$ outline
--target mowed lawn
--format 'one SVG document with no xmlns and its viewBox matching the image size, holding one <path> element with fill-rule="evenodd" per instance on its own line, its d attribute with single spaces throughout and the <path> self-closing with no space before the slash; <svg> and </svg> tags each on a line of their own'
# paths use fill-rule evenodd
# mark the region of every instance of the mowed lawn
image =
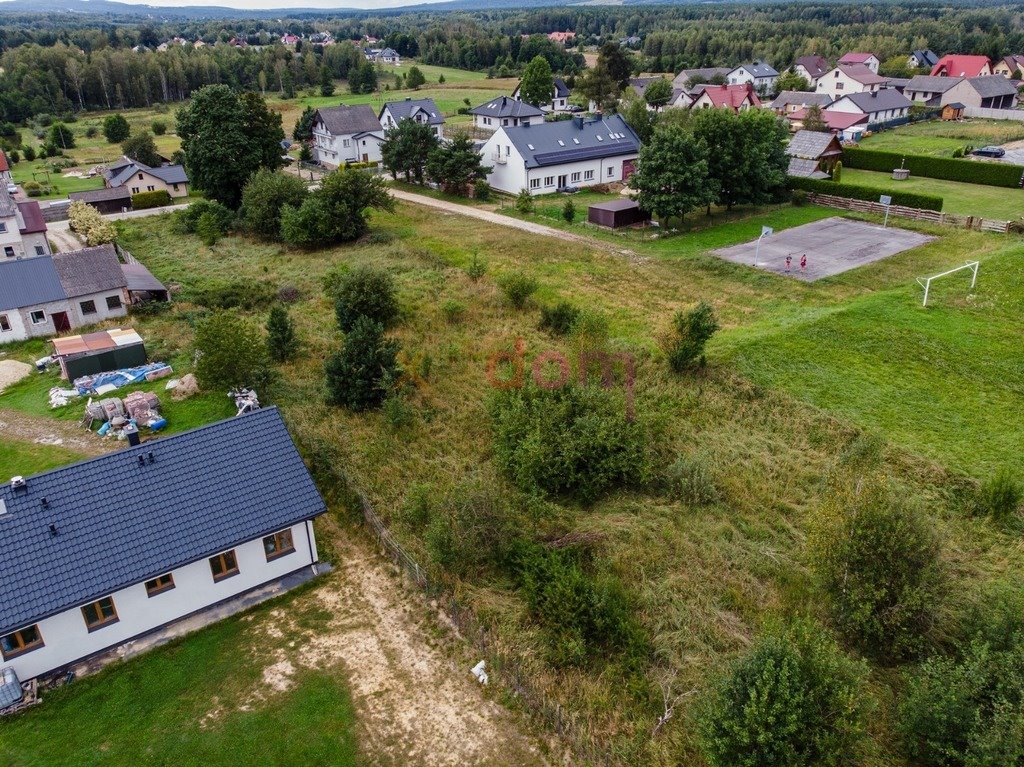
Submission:
<svg viewBox="0 0 1024 767">
<path fill-rule="evenodd" d="M 844 168 L 842 174 L 842 183 L 865 185 L 890 190 L 937 195 L 944 198 L 943 212 L 984 217 L 999 220 L 1019 220 L 1024 214 L 1024 190 L 964 183 L 914 176 L 904 181 L 893 180 L 890 174 L 885 173 Z"/>
<path fill-rule="evenodd" d="M 322 764 L 343 767 L 357 764 L 355 717 L 343 676 L 333 672 L 306 670 L 297 672 L 293 685 L 284 691 L 268 690 L 262 679 L 266 651 L 253 647 L 252 623 L 237 615 L 174 643 L 46 694 L 43 704 L 0 724 L 0 763 L 7 767 L 182 767 Z M 264 616 L 281 598 L 256 609 L 247 615 Z"/>
<path fill-rule="evenodd" d="M 15 475 L 29 476 L 78 461 L 83 457 L 78 453 L 58 445 L 42 444 L 4 438 L 0 443 L 0 482 L 5 482 Z M 0 398 L 0 407 L 6 404 Z"/>
<path fill-rule="evenodd" d="M 968 145 L 975 147 L 990 145 L 999 145 L 1013 141 L 1024 140 L 1024 123 L 1015 121 L 970 119 L 962 122 L 951 122 L 932 120 L 907 125 L 879 132 L 862 140 L 861 144 L 864 148 L 912 154 L 951 157 L 956 149 L 962 149 Z"/>
</svg>

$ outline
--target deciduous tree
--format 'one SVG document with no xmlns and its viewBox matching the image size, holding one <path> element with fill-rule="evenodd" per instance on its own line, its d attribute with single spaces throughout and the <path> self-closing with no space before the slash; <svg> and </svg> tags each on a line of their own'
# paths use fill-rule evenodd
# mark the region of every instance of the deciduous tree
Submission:
<svg viewBox="0 0 1024 767">
<path fill-rule="evenodd" d="M 103 132 L 105 137 L 109 143 L 119 143 L 127 139 L 130 133 L 130 127 L 125 117 L 119 113 L 105 117 L 103 124 Z"/>
<path fill-rule="evenodd" d="M 674 217 L 682 218 L 691 211 L 709 205 L 716 197 L 716 189 L 709 175 L 709 150 L 703 142 L 681 127 L 673 126 L 656 130 L 650 141 L 641 148 L 637 170 L 630 180 L 630 186 L 638 191 L 637 200 L 642 208 L 653 213 L 663 220 Z"/>
<path fill-rule="evenodd" d="M 519 88 L 519 93 L 521 100 L 536 107 L 552 102 L 554 87 L 553 75 L 550 64 L 543 56 L 538 55 L 525 67 Z"/>
<path fill-rule="evenodd" d="M 431 152 L 438 147 L 439 142 L 432 127 L 424 123 L 419 123 L 410 119 L 402 119 L 397 126 L 388 130 L 381 145 L 382 163 L 396 178 L 398 173 L 403 173 L 407 181 L 414 177 L 421 184 L 423 180 L 423 171 Z"/>
</svg>

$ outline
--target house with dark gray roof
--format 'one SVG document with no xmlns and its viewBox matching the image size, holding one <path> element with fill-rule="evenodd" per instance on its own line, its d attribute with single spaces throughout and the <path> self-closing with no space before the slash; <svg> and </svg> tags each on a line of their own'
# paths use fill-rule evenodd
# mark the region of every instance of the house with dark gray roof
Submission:
<svg viewBox="0 0 1024 767">
<path fill-rule="evenodd" d="M 633 172 L 641 146 L 641 141 L 620 115 L 590 118 L 576 117 L 569 120 L 514 127 L 499 127 L 483 146 L 481 153 L 485 164 L 492 167 L 487 181 L 496 189 L 515 195 L 525 188 L 533 195 L 550 193 L 569 187 L 582 187 L 628 181 Z"/>
<path fill-rule="evenodd" d="M 930 71 L 939 61 L 939 56 L 929 49 L 922 50 L 914 50 L 908 58 L 907 66 L 916 69 L 926 68 Z"/>
<path fill-rule="evenodd" d="M 8 192 L 5 185 L 0 185 L 0 260 L 31 257 L 50 254 L 50 250 L 46 235 L 47 227 L 38 202 L 31 200 L 16 202 Z"/>
<path fill-rule="evenodd" d="M 673 88 L 691 91 L 696 85 L 711 84 L 716 82 L 727 83 L 729 73 L 733 71 L 731 67 L 708 67 L 704 68 L 686 69 L 680 71 L 673 80 Z"/>
<path fill-rule="evenodd" d="M 26 478 L 8 479 L 0 491 L 0 659 L 23 680 L 49 675 L 230 600 L 238 608 L 244 595 L 279 593 L 285 579 L 315 574 L 318 556 L 312 522 L 326 507 L 276 408 L 266 408 L 180 434 L 130 445 L 119 451 Z"/>
<path fill-rule="evenodd" d="M 781 91 L 768 107 L 781 115 L 794 112 L 812 105 L 816 105 L 823 109 L 832 103 L 832 99 L 828 94 L 799 91 Z"/>
<path fill-rule="evenodd" d="M 0 261 L 0 344 L 35 337 L 45 337 L 109 319 L 124 316 L 129 299 L 127 281 L 113 245 L 108 244 L 80 250 L 34 258 Z"/>
<path fill-rule="evenodd" d="M 490 101 L 471 109 L 470 113 L 474 118 L 474 126 L 479 129 L 487 131 L 494 131 L 502 127 L 516 127 L 524 125 L 534 125 L 543 123 L 544 115 L 542 110 L 528 103 L 509 96 L 500 96 Z"/>
<path fill-rule="evenodd" d="M 914 102 L 936 107 L 942 106 L 955 100 L 955 98 L 945 95 L 964 79 L 959 77 L 942 77 L 926 75 L 919 75 L 912 78 L 904 87 L 903 91 L 905 96 Z"/>
<path fill-rule="evenodd" d="M 188 179 L 182 164 L 169 164 L 153 167 L 124 156 L 122 160 L 108 167 L 103 173 L 105 185 L 112 188 L 126 187 L 132 195 L 146 192 L 165 191 L 172 197 L 188 197 Z"/>
<path fill-rule="evenodd" d="M 886 123 L 908 116 L 912 102 L 897 90 L 893 89 L 883 89 L 881 90 L 844 95 L 824 110 L 845 113 L 862 114 L 867 116 L 869 124 Z"/>
<path fill-rule="evenodd" d="M 949 101 L 942 103 L 961 102 L 967 107 L 990 109 L 1012 109 L 1016 107 L 1018 82 L 1010 80 L 1000 75 L 985 75 L 983 76 L 965 78 L 945 93 Z"/>
<path fill-rule="evenodd" d="M 569 110 L 569 98 L 572 93 L 562 78 L 554 76 L 553 81 L 552 101 L 539 105 L 539 107 L 544 113 L 559 112 L 564 112 Z M 518 83 L 511 96 L 517 100 L 521 100 L 520 89 L 522 83 Z"/>
<path fill-rule="evenodd" d="M 774 88 L 780 73 L 764 61 L 754 61 L 756 62 L 741 65 L 731 70 L 727 76 L 727 83 L 731 85 L 740 85 L 751 84 L 760 94 L 769 94 Z"/>
<path fill-rule="evenodd" d="M 384 130 L 372 106 L 365 105 L 341 106 L 318 109 L 312 123 L 313 154 L 316 161 L 330 168 L 336 168 L 347 163 L 364 162 L 378 162 L 382 159 L 380 146 L 384 139 Z"/>
<path fill-rule="evenodd" d="M 418 123 L 431 126 L 437 138 L 442 140 L 443 136 L 444 117 L 433 100 L 429 98 L 417 99 L 407 98 L 403 101 L 386 102 L 382 108 L 378 116 L 380 124 L 385 131 L 396 127 L 401 120 L 410 119 Z"/>
</svg>

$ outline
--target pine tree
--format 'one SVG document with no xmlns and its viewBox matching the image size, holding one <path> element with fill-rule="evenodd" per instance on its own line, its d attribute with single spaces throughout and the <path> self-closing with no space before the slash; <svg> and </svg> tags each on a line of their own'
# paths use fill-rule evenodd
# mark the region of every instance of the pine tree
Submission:
<svg viewBox="0 0 1024 767">
<path fill-rule="evenodd" d="M 271 309 L 266 328 L 268 333 L 267 344 L 269 355 L 274 361 L 280 363 L 288 361 L 294 354 L 296 350 L 296 340 L 294 326 L 286 308 L 277 304 Z"/>
</svg>

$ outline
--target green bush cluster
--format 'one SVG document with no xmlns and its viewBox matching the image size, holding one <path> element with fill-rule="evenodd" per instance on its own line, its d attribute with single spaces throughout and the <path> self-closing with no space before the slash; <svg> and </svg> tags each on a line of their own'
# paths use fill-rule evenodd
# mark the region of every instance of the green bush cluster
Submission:
<svg viewBox="0 0 1024 767">
<path fill-rule="evenodd" d="M 524 492 L 537 495 L 573 494 L 583 502 L 591 502 L 612 488 L 640 484 L 648 477 L 650 464 L 644 427 L 628 418 L 623 397 L 617 392 L 596 387 L 567 384 L 555 389 L 546 389 L 531 383 L 519 389 L 511 388 L 496 392 L 489 402 L 496 461 L 501 470 Z"/>
<path fill-rule="evenodd" d="M 253 280 L 241 280 L 232 282 L 224 281 L 210 282 L 189 290 L 187 294 L 191 302 L 213 309 L 241 309 L 249 311 L 258 309 L 271 303 L 276 299 L 277 290 L 276 286 L 265 282 Z"/>
<path fill-rule="evenodd" d="M 1008 469 L 1003 469 L 982 484 L 975 500 L 975 513 L 980 516 L 987 516 L 1001 523 L 1006 523 L 1016 514 L 1024 497 L 1024 492 Z"/>
<path fill-rule="evenodd" d="M 704 454 L 699 453 L 691 455 L 679 455 L 666 471 L 666 483 L 671 496 L 691 506 L 700 506 L 715 502 L 719 495 L 711 462 Z"/>
<path fill-rule="evenodd" d="M 362 267 L 339 275 L 330 287 L 330 292 L 335 300 L 335 309 L 338 325 L 345 332 L 351 331 L 359 317 L 368 317 L 386 329 L 398 322 L 399 306 L 394 281 L 388 273 L 367 267 Z"/>
<path fill-rule="evenodd" d="M 670 368 L 678 374 L 704 367 L 706 363 L 704 351 L 707 343 L 719 327 L 713 308 L 709 303 L 703 301 L 687 312 L 678 311 L 673 320 L 673 333 L 666 341 L 666 353 Z"/>
<path fill-rule="evenodd" d="M 844 165 L 849 168 L 889 173 L 896 168 L 904 167 L 910 170 L 911 175 L 960 182 L 1011 188 L 1019 187 L 1024 171 L 1024 167 L 1005 163 L 986 162 L 919 155 L 907 155 L 897 152 L 851 147 L 843 150 Z"/>
<path fill-rule="evenodd" d="M 555 335 L 566 335 L 572 330 L 580 315 L 580 310 L 567 301 L 562 301 L 552 306 L 542 306 L 541 311 L 541 320 L 539 325 L 540 329 L 545 330 Z"/>
<path fill-rule="evenodd" d="M 478 573 L 490 566 L 503 564 L 507 559 L 510 544 L 516 537 L 516 524 L 511 510 L 501 492 L 490 483 L 475 479 L 459 485 L 436 505 L 427 503 L 427 526 L 424 537 L 427 550 L 433 562 L 448 572 L 464 578 Z"/>
<path fill-rule="evenodd" d="M 625 666 L 639 663 L 649 652 L 648 642 L 634 616 L 627 593 L 616 576 L 610 573 L 591 574 L 582 565 L 578 551 L 550 549 L 534 544 L 518 544 L 515 556 L 515 570 L 531 613 L 543 628 L 549 651 L 549 661 L 558 666 L 582 665 L 596 658 L 610 654 L 621 655 Z"/>
<path fill-rule="evenodd" d="M 176 213 L 174 219 L 174 226 L 181 233 L 196 233 L 199 222 L 204 215 L 208 214 L 208 220 L 213 220 L 221 234 L 225 233 L 231 229 L 234 223 L 235 215 L 232 211 L 222 204 L 214 200 L 202 199 L 192 203 L 186 208 Z"/>
<path fill-rule="evenodd" d="M 363 162 L 349 162 L 345 164 L 345 167 L 351 169 L 360 169 L 375 168 L 379 166 L 379 161 L 369 161 Z"/>
<path fill-rule="evenodd" d="M 132 207 L 136 210 L 140 210 L 166 206 L 172 203 L 170 195 L 166 190 L 155 190 L 157 191 L 142 192 L 132 195 Z"/>
<path fill-rule="evenodd" d="M 838 184 L 831 180 L 790 177 L 789 182 L 790 189 L 874 202 L 878 202 L 881 195 L 889 195 L 892 199 L 893 204 L 918 209 L 941 211 L 944 203 L 943 198 L 938 196 L 892 190 L 879 187 L 874 187 L 844 183 Z"/>
<path fill-rule="evenodd" d="M 384 326 L 367 316 L 359 316 L 347 334 L 343 348 L 329 357 L 325 363 L 325 371 L 329 402 L 355 411 L 366 410 L 380 405 L 392 389 L 400 369 L 397 358 L 399 346 L 397 340 L 384 338 Z"/>
<path fill-rule="evenodd" d="M 514 272 L 502 276 L 498 281 L 501 289 L 509 303 L 516 309 L 524 308 L 530 297 L 535 293 L 539 286 L 538 282 L 532 277 L 520 272 Z"/>
</svg>

